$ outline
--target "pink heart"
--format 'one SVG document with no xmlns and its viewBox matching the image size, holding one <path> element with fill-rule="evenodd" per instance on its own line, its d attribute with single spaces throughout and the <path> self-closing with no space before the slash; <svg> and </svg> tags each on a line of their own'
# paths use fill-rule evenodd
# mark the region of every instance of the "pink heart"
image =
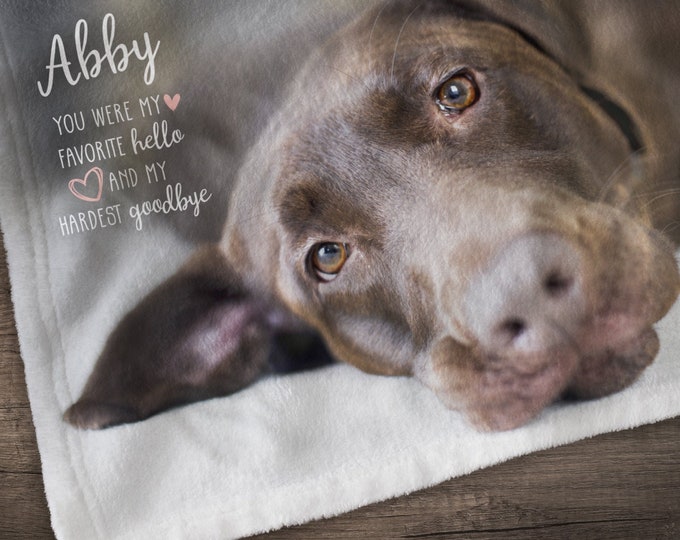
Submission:
<svg viewBox="0 0 680 540">
<path fill-rule="evenodd" d="M 164 101 L 166 105 L 170 110 L 175 111 L 179 103 L 181 98 L 180 94 L 176 94 L 172 97 L 171 98 L 168 94 L 164 94 Z"/>
<path fill-rule="evenodd" d="M 103 181 L 103 170 L 98 167 L 92 167 L 85 175 L 83 179 L 77 178 L 71 179 L 68 184 L 69 189 L 74 196 L 84 201 L 91 202 L 96 202 L 100 200 L 102 195 Z M 93 197 L 85 195 L 79 192 L 78 189 L 81 185 L 83 188 L 87 188 L 88 178 L 93 172 L 96 176 L 98 181 L 98 188 L 97 195 Z"/>
</svg>

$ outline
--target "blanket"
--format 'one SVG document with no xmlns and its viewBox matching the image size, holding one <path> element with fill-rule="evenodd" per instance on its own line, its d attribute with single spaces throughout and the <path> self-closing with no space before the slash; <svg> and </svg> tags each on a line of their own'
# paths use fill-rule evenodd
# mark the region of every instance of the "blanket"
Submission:
<svg viewBox="0 0 680 540">
<path fill-rule="evenodd" d="M 300 373 L 271 376 L 234 395 L 182 407 L 141 422 L 99 431 L 80 431 L 63 422 L 62 413 L 78 397 L 111 329 L 140 298 L 174 271 L 198 244 L 219 238 L 232 182 L 242 157 L 277 104 L 289 79 L 313 48 L 368 4 L 362 1 L 313 0 L 292 2 L 152 1 L 32 2 L 4 1 L 0 21 L 0 215 L 7 251 L 17 326 L 53 528 L 61 539 L 233 538 L 339 513 L 379 500 L 410 492 L 516 456 L 601 433 L 653 422 L 680 414 L 680 309 L 677 305 L 657 326 L 662 346 L 657 361 L 628 390 L 597 401 L 555 404 L 522 429 L 485 435 L 472 429 L 458 413 L 445 409 L 430 391 L 409 378 L 372 376 L 340 364 Z"/>
</svg>

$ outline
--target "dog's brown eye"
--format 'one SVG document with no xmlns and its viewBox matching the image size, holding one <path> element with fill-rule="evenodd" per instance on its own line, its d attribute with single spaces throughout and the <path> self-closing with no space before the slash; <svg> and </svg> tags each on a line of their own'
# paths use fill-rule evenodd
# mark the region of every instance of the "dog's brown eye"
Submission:
<svg viewBox="0 0 680 540">
<path fill-rule="evenodd" d="M 340 271 L 347 259 L 348 255 L 347 247 L 343 244 L 339 243 L 325 243 L 317 245 L 313 249 L 311 259 L 312 266 L 318 277 L 323 280 L 329 281 L 335 278 Z"/>
<path fill-rule="evenodd" d="M 442 111 L 449 112 L 460 112 L 475 103 L 478 98 L 479 92 L 474 80 L 467 74 L 459 73 L 453 75 L 442 84 L 437 91 L 436 102 Z"/>
</svg>

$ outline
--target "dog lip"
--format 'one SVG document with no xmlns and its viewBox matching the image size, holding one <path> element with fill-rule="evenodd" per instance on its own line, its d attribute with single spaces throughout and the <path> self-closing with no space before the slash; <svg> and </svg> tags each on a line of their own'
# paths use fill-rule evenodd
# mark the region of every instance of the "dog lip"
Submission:
<svg viewBox="0 0 680 540">
<path fill-rule="evenodd" d="M 625 346 L 642 334 L 652 329 L 652 325 L 663 317 L 666 311 L 652 315 L 645 315 L 645 310 L 641 308 L 637 309 L 633 308 L 622 311 L 611 311 L 598 314 L 592 317 L 584 327 L 578 341 L 580 348 L 587 354 L 608 350 L 613 351 Z"/>
<path fill-rule="evenodd" d="M 580 399 L 589 399 L 604 396 L 629 386 L 654 359 L 659 347 L 658 337 L 651 325 L 630 327 L 628 322 L 632 319 L 625 315 L 617 314 L 590 326 L 583 335 L 541 351 L 535 351 L 525 354 L 500 354 L 480 349 L 473 350 L 478 363 L 477 369 L 479 373 L 487 372 L 490 378 L 499 373 L 505 373 L 508 381 L 542 380 L 542 384 L 555 387 L 557 396 Z M 602 332 L 606 332 L 606 339 L 596 340 L 595 336 L 602 336 Z"/>
<path fill-rule="evenodd" d="M 658 352 L 660 345 L 658 335 L 651 326 L 645 328 L 638 334 L 624 342 L 619 343 L 616 348 L 607 348 L 587 355 L 581 358 L 578 369 L 569 385 L 563 393 L 563 397 L 581 399 L 592 399 L 604 396 L 621 390 L 632 384 L 639 377 L 643 370 L 653 362 Z"/>
</svg>

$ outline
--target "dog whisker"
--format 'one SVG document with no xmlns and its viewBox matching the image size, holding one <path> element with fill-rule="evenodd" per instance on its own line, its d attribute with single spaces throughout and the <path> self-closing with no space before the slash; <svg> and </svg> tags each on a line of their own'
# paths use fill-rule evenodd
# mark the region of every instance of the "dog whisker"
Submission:
<svg viewBox="0 0 680 540">
<path fill-rule="evenodd" d="M 670 235 L 671 232 L 677 230 L 680 226 L 680 221 L 673 221 L 668 224 L 662 229 L 662 233 Z"/>
<path fill-rule="evenodd" d="M 581 357 L 583 356 L 583 352 L 577 340 L 561 325 L 557 321 L 550 319 L 546 321 L 549 325 L 559 333 L 565 344 L 575 350 L 577 356 Z"/>
<path fill-rule="evenodd" d="M 401 36 L 410 18 L 421 6 L 419 3 L 406 17 L 400 28 L 399 32 L 395 41 L 393 54 L 391 67 L 390 72 L 390 81 L 394 82 L 394 69 L 396 61 L 398 51 L 398 47 Z"/>
<path fill-rule="evenodd" d="M 373 36 L 375 29 L 382 14 L 388 4 L 386 2 L 380 9 L 376 15 L 373 22 L 370 33 L 369 33 L 367 49 L 368 51 L 368 57 L 371 58 L 372 56 L 372 44 Z"/>
<path fill-rule="evenodd" d="M 629 169 L 632 169 L 632 173 L 635 181 L 643 180 L 644 174 L 642 170 L 644 165 L 642 156 L 643 152 L 642 149 L 627 155 L 625 159 L 616 167 L 602 187 L 599 195 L 596 200 L 596 202 L 600 203 L 604 201 L 612 188 L 623 175 L 626 171 L 629 175 L 631 174 Z"/>
<path fill-rule="evenodd" d="M 336 67 L 336 66 L 329 65 L 328 68 L 334 71 L 343 75 L 353 82 L 362 87 L 367 91 L 371 91 L 371 86 L 364 80 Z"/>
<path fill-rule="evenodd" d="M 251 213 L 247 216 L 236 221 L 235 224 L 242 225 L 248 224 L 255 220 L 261 219 L 262 218 L 270 213 L 268 210 L 263 212 L 255 213 Z"/>
<path fill-rule="evenodd" d="M 674 188 L 651 193 L 655 195 L 644 203 L 640 208 L 644 209 L 646 208 L 655 202 L 663 198 L 674 195 L 680 195 L 680 188 Z M 638 196 L 641 198 L 646 197 L 651 194 L 649 193 Z"/>
</svg>

